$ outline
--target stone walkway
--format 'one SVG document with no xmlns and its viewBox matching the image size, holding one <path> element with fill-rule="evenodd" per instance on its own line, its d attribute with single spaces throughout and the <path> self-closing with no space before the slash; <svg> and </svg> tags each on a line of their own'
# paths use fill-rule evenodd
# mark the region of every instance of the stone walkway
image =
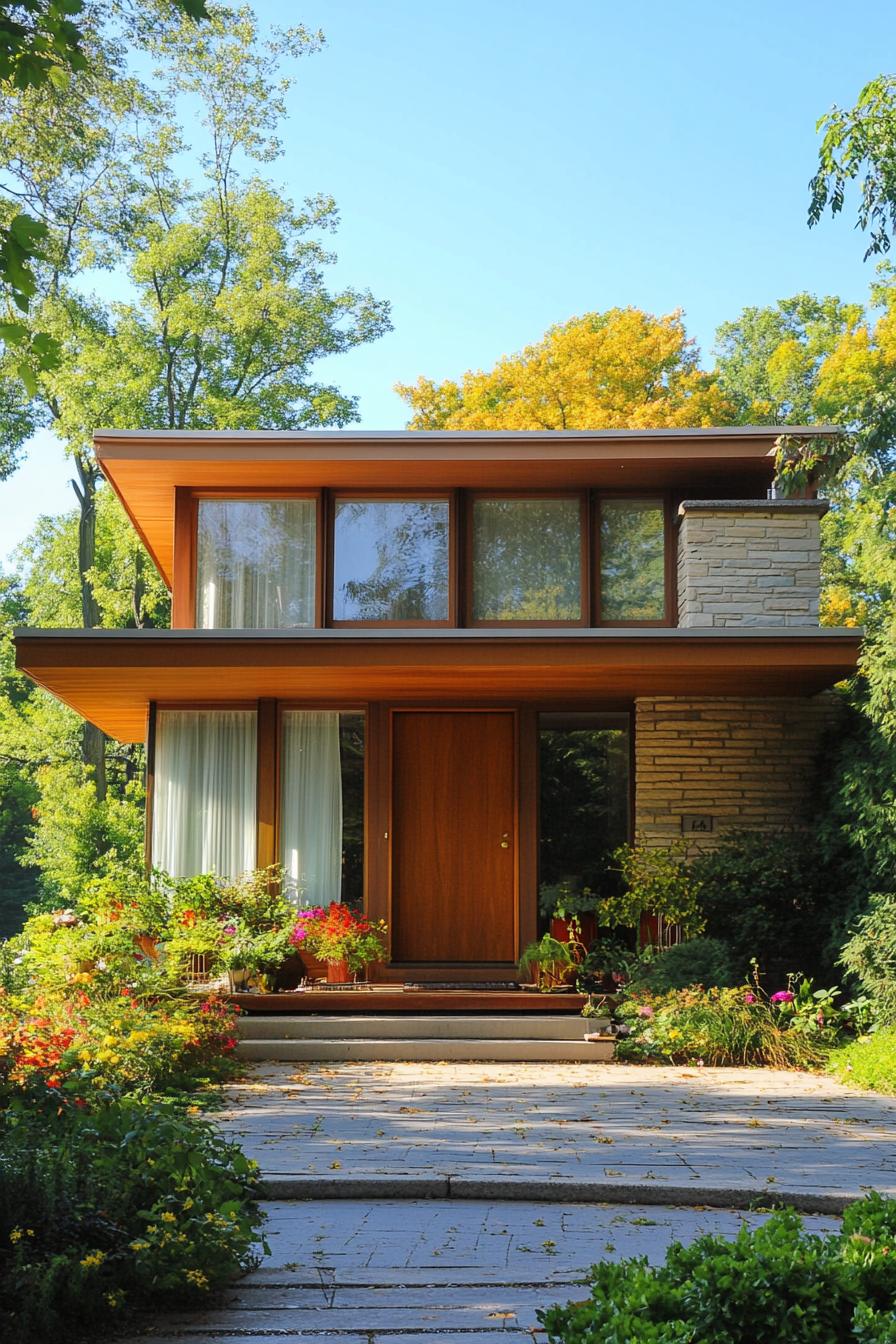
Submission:
<svg viewBox="0 0 896 1344">
<path fill-rule="evenodd" d="M 896 1195 L 896 1101 L 847 1089 L 824 1076 L 744 1069 L 697 1069 L 588 1064 L 369 1064 L 297 1065 L 273 1063 L 255 1066 L 245 1082 L 231 1090 L 232 1106 L 219 1118 L 222 1125 L 262 1167 L 270 1197 L 434 1197 L 714 1204 L 729 1208 L 784 1199 L 812 1212 L 835 1212 L 870 1188 Z"/>
<path fill-rule="evenodd" d="M 811 1209 L 804 1222 L 812 1231 L 837 1226 L 830 1214 L 871 1188 L 896 1196 L 896 1100 L 851 1091 L 825 1077 L 755 1070 L 708 1070 L 611 1065 L 349 1063 L 329 1065 L 258 1064 L 228 1093 L 229 1105 L 216 1119 L 261 1164 L 268 1192 L 270 1259 L 205 1312 L 157 1319 L 143 1336 L 161 1344 L 258 1344 L 283 1337 L 307 1344 L 436 1344 L 494 1344 L 497 1339 L 538 1341 L 536 1308 L 584 1296 L 585 1271 L 594 1260 L 641 1255 L 658 1261 L 673 1238 L 688 1241 L 708 1231 L 733 1237 L 742 1224 L 763 1221 L 762 1208 L 778 1200 Z"/>
<path fill-rule="evenodd" d="M 156 1344 L 255 1343 L 285 1338 L 308 1344 L 381 1344 L 437 1341 L 441 1344 L 496 1344 L 500 1338 L 520 1341 L 545 1338 L 537 1330 L 536 1310 L 557 1302 L 583 1298 L 586 1268 L 597 1259 L 644 1255 L 657 1263 L 673 1239 L 689 1241 L 707 1232 L 733 1237 L 744 1221 L 754 1227 L 764 1216 L 723 1211 L 517 1202 L 455 1201 L 334 1201 L 268 1203 L 271 1257 L 209 1312 L 167 1317 L 147 1336 Z M 805 1227 L 816 1232 L 836 1228 L 836 1218 L 806 1217 Z"/>
</svg>

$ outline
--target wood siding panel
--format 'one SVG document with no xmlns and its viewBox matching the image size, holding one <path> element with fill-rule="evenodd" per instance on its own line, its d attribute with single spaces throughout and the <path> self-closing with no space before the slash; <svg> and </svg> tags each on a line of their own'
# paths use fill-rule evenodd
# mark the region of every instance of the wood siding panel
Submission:
<svg viewBox="0 0 896 1344">
<path fill-rule="evenodd" d="M 515 726 L 512 712 L 399 713 L 393 717 L 392 926 L 393 962 L 512 963 L 516 957 L 516 881 Z"/>
</svg>

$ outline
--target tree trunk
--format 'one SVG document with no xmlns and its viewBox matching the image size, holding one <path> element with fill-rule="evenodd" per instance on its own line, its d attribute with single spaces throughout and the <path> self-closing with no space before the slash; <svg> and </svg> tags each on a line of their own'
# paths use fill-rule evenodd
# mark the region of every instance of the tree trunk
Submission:
<svg viewBox="0 0 896 1344">
<path fill-rule="evenodd" d="M 77 478 L 72 484 L 79 503 L 78 562 L 83 628 L 91 629 L 99 624 L 100 614 L 90 576 L 95 563 L 96 547 L 96 494 L 99 471 L 90 458 L 79 452 L 74 456 Z M 82 761 L 93 771 L 97 800 L 104 801 L 107 790 L 105 735 L 92 724 L 85 722 L 82 731 Z"/>
</svg>

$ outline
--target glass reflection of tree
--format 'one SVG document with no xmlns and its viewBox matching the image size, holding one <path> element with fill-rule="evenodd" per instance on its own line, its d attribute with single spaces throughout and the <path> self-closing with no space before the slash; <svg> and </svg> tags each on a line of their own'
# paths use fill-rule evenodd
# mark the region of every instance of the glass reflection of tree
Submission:
<svg viewBox="0 0 896 1344">
<path fill-rule="evenodd" d="M 664 519 L 662 506 L 654 502 L 605 501 L 601 505 L 600 543 L 601 549 L 601 615 L 604 620 L 662 620 L 665 608 Z"/>
<path fill-rule="evenodd" d="M 628 735 L 623 729 L 599 728 L 545 728 L 540 731 L 540 817 L 539 880 L 542 885 L 571 879 L 578 890 L 584 887 L 606 892 L 613 878 L 607 872 L 611 852 L 627 840 L 629 827 Z"/>
<path fill-rule="evenodd" d="M 481 620 L 578 620 L 581 613 L 581 553 L 579 503 L 575 500 L 478 500 L 474 507 L 474 615 Z"/>
<path fill-rule="evenodd" d="M 202 501 L 200 512 L 199 547 L 200 582 L 216 582 L 229 595 L 242 589 L 247 610 L 257 610 L 262 591 L 269 616 L 276 612 L 280 627 L 308 625 L 313 619 L 313 612 L 308 610 L 308 595 L 313 589 L 313 573 L 316 562 L 316 504 L 311 500 L 285 500 L 281 501 Z"/>
<path fill-rule="evenodd" d="M 364 761 L 365 748 L 364 716 L 360 714 L 341 714 L 339 727 L 343 812 L 342 901 L 356 909 L 362 909 L 364 893 Z"/>
<path fill-rule="evenodd" d="M 337 547 L 345 547 L 352 560 L 350 537 L 344 518 L 348 513 L 349 525 L 373 535 L 376 562 L 370 573 L 342 581 L 339 589 L 346 602 L 339 619 L 372 620 L 445 620 L 448 614 L 448 504 L 443 501 L 409 501 L 367 502 L 358 501 L 340 505 Z"/>
</svg>

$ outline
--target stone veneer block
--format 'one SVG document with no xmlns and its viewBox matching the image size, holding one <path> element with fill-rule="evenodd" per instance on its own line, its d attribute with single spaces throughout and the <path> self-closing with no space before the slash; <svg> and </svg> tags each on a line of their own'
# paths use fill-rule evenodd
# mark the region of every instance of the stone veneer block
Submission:
<svg viewBox="0 0 896 1344">
<path fill-rule="evenodd" d="M 713 818 L 713 832 L 686 838 L 695 851 L 716 847 L 730 832 L 744 830 L 774 831 L 806 828 L 812 815 L 819 748 L 825 733 L 836 724 L 842 704 L 834 692 L 826 692 L 813 697 L 640 697 L 635 700 L 635 831 L 648 846 L 663 847 L 681 836 L 681 816 L 696 815 Z"/>
<path fill-rule="evenodd" d="M 678 587 L 678 620 L 680 627 L 726 627 L 817 626 L 820 588 L 820 519 L 829 510 L 827 500 L 750 500 L 683 501 L 680 506 L 677 563 Z"/>
</svg>

